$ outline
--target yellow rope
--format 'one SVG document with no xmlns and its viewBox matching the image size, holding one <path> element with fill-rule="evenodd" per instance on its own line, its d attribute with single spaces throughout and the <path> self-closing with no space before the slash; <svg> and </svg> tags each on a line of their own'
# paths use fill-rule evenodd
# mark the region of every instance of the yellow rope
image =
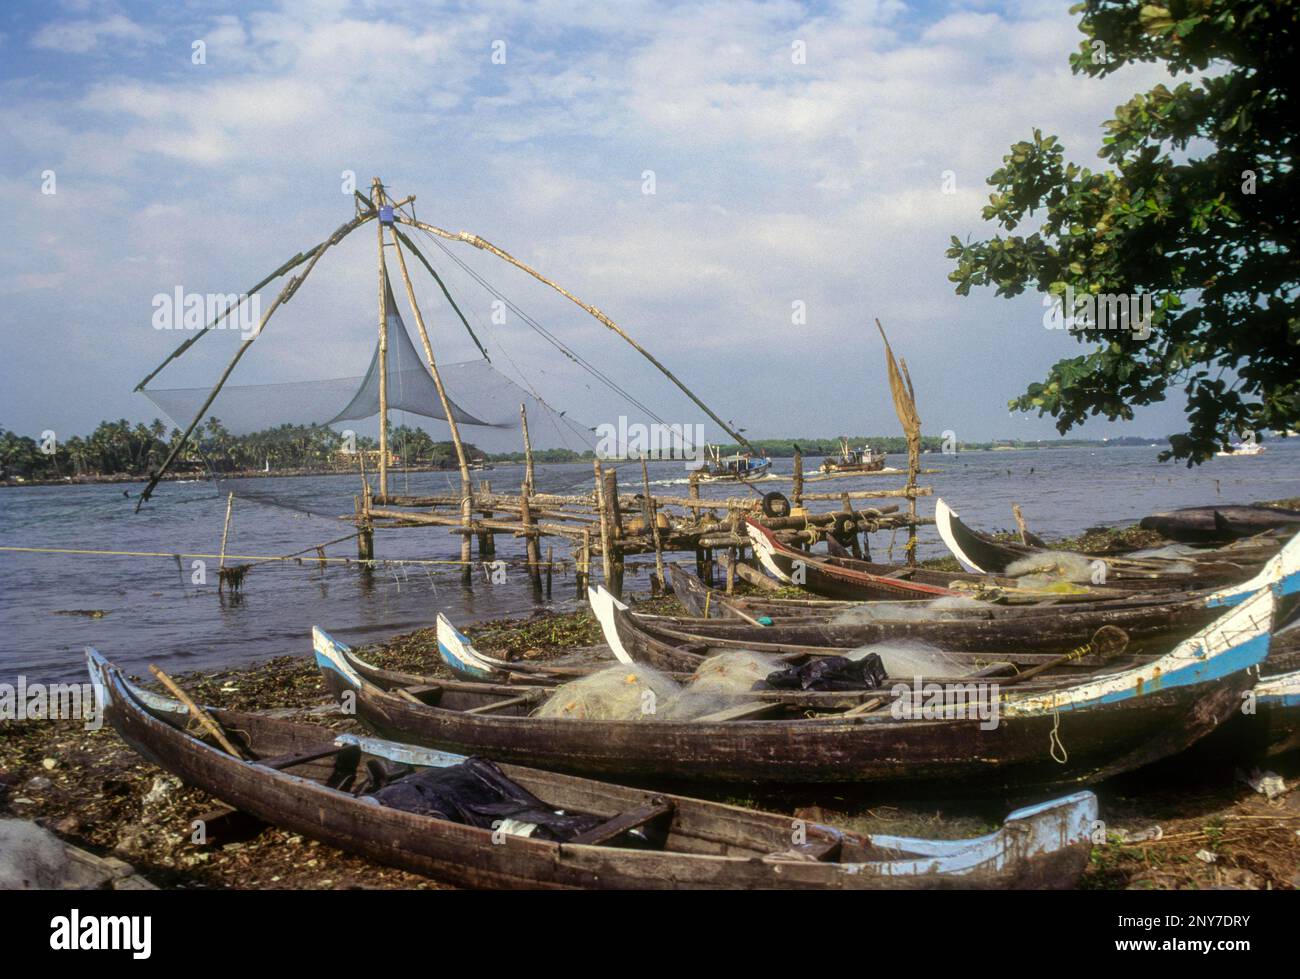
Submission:
<svg viewBox="0 0 1300 979">
<path fill-rule="evenodd" d="M 1051 757 L 1058 763 L 1064 765 L 1068 762 L 1068 754 L 1059 736 L 1060 722 L 1060 714 L 1056 704 L 1056 696 L 1053 692 L 1052 700 L 1053 728 L 1049 737 L 1049 742 Z"/>
<path fill-rule="evenodd" d="M 105 550 L 66 548 L 40 548 L 34 547 L 0 546 L 0 552 L 44 554 L 65 554 L 99 556 L 159 557 L 170 558 L 219 559 L 219 554 L 197 552 L 191 553 Z M 364 559 L 337 557 L 327 557 L 316 559 L 331 562 L 363 564 L 453 565 L 491 563 L 479 560 L 463 561 L 456 559 Z M 299 561 L 299 556 L 279 556 L 226 554 L 227 560 L 254 562 Z M 547 562 L 537 562 L 538 566 L 545 566 Z"/>
</svg>

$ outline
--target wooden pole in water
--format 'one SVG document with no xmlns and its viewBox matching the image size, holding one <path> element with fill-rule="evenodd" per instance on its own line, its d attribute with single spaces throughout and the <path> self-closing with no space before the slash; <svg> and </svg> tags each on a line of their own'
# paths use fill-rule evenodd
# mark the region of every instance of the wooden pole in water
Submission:
<svg viewBox="0 0 1300 979">
<path fill-rule="evenodd" d="M 802 507 L 803 503 L 804 474 L 803 469 L 803 459 L 801 450 L 796 446 L 794 454 L 794 465 L 792 491 L 793 506 L 797 508 Z"/>
<path fill-rule="evenodd" d="M 609 518 L 612 555 L 613 578 L 610 590 L 616 597 L 621 599 L 623 595 L 624 571 L 624 552 L 622 543 L 623 533 L 621 512 L 619 501 L 617 469 L 612 467 L 603 473 L 604 483 L 604 497 Z"/>
<path fill-rule="evenodd" d="M 527 480 L 521 485 L 521 496 L 520 515 L 525 537 L 526 556 L 529 578 L 535 588 L 540 587 L 540 543 L 535 529 L 531 511 Z"/>
<path fill-rule="evenodd" d="M 357 539 L 358 551 L 358 560 L 364 562 L 363 567 L 369 568 L 374 555 L 373 542 L 373 530 L 364 507 L 361 496 L 354 496 L 355 522 L 358 529 Z"/>
<path fill-rule="evenodd" d="M 228 496 L 223 528 L 220 551 L 219 565 L 218 570 L 220 571 L 224 566 L 229 531 L 231 520 L 233 505 L 233 492 L 229 492 Z"/>
<path fill-rule="evenodd" d="M 525 495 L 531 494 L 534 489 L 534 463 L 525 403 L 520 403 L 520 410 L 522 434 L 525 455 Z"/>
<path fill-rule="evenodd" d="M 590 576 L 591 542 L 591 533 L 589 529 L 583 529 L 582 533 L 583 541 L 580 560 L 576 574 L 579 596 L 585 599 Z"/>
<path fill-rule="evenodd" d="M 602 555 L 602 564 L 605 586 L 612 591 L 612 580 L 613 574 L 611 548 L 611 540 L 612 536 L 607 503 L 604 490 L 604 472 L 599 458 L 593 460 L 593 467 L 597 505 L 600 519 L 600 528 Z"/>
<path fill-rule="evenodd" d="M 646 458 L 642 453 L 641 461 L 643 473 L 643 490 L 645 502 L 645 511 L 651 534 L 655 552 L 656 573 L 659 593 L 666 593 L 666 585 L 661 536 L 657 521 L 657 510 L 654 499 L 651 493 L 648 475 L 648 466 Z"/>
<path fill-rule="evenodd" d="M 388 340 L 387 323 L 387 278 L 384 254 L 383 221 L 378 221 L 377 226 L 378 264 L 378 352 L 379 446 L 378 491 L 381 498 L 386 498 L 388 493 L 388 432 L 387 351 Z M 383 203 L 384 193 L 380 178 L 376 176 L 372 180 L 371 200 L 377 213 Z"/>
<path fill-rule="evenodd" d="M 553 545 L 548 543 L 546 562 L 546 571 L 545 590 L 547 598 L 551 599 L 552 589 L 553 559 Z"/>
<path fill-rule="evenodd" d="M 485 558 L 495 557 L 495 546 L 494 542 L 495 536 L 491 531 L 485 529 L 479 536 L 479 551 L 480 557 Z M 484 496 L 491 495 L 491 483 L 487 480 L 481 480 L 479 488 Z M 493 516 L 493 510 L 483 510 L 483 516 L 490 520 Z"/>
<path fill-rule="evenodd" d="M 430 371 L 449 430 L 457 457 L 461 480 L 461 514 L 463 527 L 466 532 L 461 536 L 462 583 L 469 585 L 472 580 L 470 548 L 471 544 L 469 531 L 472 523 L 473 491 L 466 453 L 460 436 L 458 424 L 437 367 L 431 344 L 407 269 L 400 243 L 393 228 L 393 244 L 408 299 L 413 312 Z"/>
</svg>

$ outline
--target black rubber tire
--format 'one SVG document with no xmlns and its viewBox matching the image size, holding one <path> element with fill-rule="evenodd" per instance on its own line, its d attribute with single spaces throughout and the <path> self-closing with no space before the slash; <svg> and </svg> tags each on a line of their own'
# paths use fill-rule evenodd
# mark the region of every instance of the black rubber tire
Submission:
<svg viewBox="0 0 1300 979">
<path fill-rule="evenodd" d="M 780 518 L 789 516 L 791 512 L 791 506 L 789 501 L 783 494 L 774 491 L 764 495 L 761 508 L 764 515 L 770 518 Z"/>
<path fill-rule="evenodd" d="M 831 534 L 840 544 L 847 546 L 853 542 L 857 533 L 857 519 L 847 514 L 839 514 L 832 523 Z"/>
</svg>

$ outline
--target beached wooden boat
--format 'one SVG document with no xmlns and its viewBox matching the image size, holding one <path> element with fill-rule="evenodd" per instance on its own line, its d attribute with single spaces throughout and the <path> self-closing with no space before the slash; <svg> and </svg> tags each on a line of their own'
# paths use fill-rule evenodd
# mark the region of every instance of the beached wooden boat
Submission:
<svg viewBox="0 0 1300 979">
<path fill-rule="evenodd" d="M 941 686 L 900 684 L 852 707 L 814 710 L 776 700 L 754 701 L 695 720 L 644 719 L 616 721 L 531 717 L 537 693 L 509 687 L 475 691 L 453 681 L 387 689 L 360 672 L 375 670 L 320 629 L 312 632 L 317 662 L 331 690 L 347 698 L 366 722 L 385 734 L 457 752 L 477 752 L 503 761 L 595 775 L 772 783 L 963 780 L 963 792 L 1005 793 L 1040 786 L 1080 785 L 1128 770 L 1181 751 L 1211 731 L 1237 708 L 1241 693 L 1255 682 L 1249 670 L 1266 657 L 1275 597 L 1265 588 L 1229 610 L 1220 619 L 1167 652 L 1134 667 L 1069 683 L 1031 681 L 1010 688 L 975 678 Z"/>
<path fill-rule="evenodd" d="M 139 689 L 92 649 L 87 656 L 92 680 L 103 690 L 107 719 L 132 749 L 188 783 L 255 817 L 383 863 L 470 887 L 578 888 L 885 889 L 976 887 L 1057 888 L 1073 886 L 1088 862 L 1097 809 L 1095 796 L 1086 791 L 1012 812 L 1000 830 L 971 840 L 929 840 L 851 832 L 807 822 L 796 839 L 789 817 L 509 765 L 500 766 L 501 773 L 551 809 L 588 817 L 592 826 L 563 842 L 535 837 L 535 824 L 506 820 L 495 830 L 392 807 L 333 785 L 374 763 L 424 770 L 451 769 L 466 757 L 248 713 L 214 710 L 208 712 L 249 760 L 241 759 L 189 732 L 190 711 L 180 702 Z"/>
<path fill-rule="evenodd" d="M 1260 668 L 1260 678 L 1234 715 L 1197 747 L 1197 754 L 1242 760 L 1254 757 L 1269 757 L 1300 750 L 1300 617 L 1273 631 L 1269 655 Z"/>
<path fill-rule="evenodd" d="M 1208 754 L 1238 758 L 1262 755 L 1272 756 L 1300 749 L 1300 621 L 1274 632 L 1268 657 L 1260 667 L 1261 676 L 1252 689 L 1253 696 L 1203 743 Z M 458 674 L 479 680 L 508 684 L 556 684 L 579 675 L 586 675 L 609 663 L 574 668 L 555 668 L 555 673 L 544 673 L 542 664 L 509 662 L 480 653 L 470 640 L 440 614 L 438 626 L 438 647 L 444 662 Z M 432 683 L 431 678 L 403 675 L 399 679 L 408 683 Z M 390 672 L 384 679 L 395 683 L 400 677 Z M 636 662 L 631 655 L 624 655 L 619 661 Z M 684 656 L 677 664 L 684 667 L 688 662 Z"/>
<path fill-rule="evenodd" d="M 780 620 L 831 617 L 854 610 L 869 608 L 880 612 L 882 619 L 891 616 L 915 620 L 921 618 L 925 603 L 909 600 L 876 600 L 868 602 L 817 598 L 776 598 L 765 595 L 728 595 L 706 584 L 682 565 L 674 563 L 667 566 L 673 594 L 692 617 L 734 620 L 769 625 Z M 933 619 L 982 618 L 992 619 L 1042 614 L 1063 614 L 1065 608 L 1056 596 L 1042 597 L 1034 602 L 1024 599 L 1014 602 L 980 601 L 978 594 L 972 594 L 968 603 L 949 603 L 933 613 Z M 1160 593 L 1126 595 L 1105 602 L 1107 604 L 1160 604 L 1183 599 Z M 1089 605 L 1101 605 L 1103 600 L 1097 600 Z"/>
<path fill-rule="evenodd" d="M 1125 633 L 1129 656 L 1164 648 L 1218 617 L 1219 612 L 1202 601 L 1174 606 L 1098 608 L 1071 605 L 1055 613 L 999 619 L 967 617 L 949 620 L 877 621 L 838 625 L 824 618 L 775 620 L 769 627 L 733 620 L 709 620 L 636 614 L 601 587 L 589 591 L 589 600 L 608 644 L 616 656 L 671 671 L 691 672 L 704 657 L 728 650 L 746 650 L 799 660 L 809 657 L 840 655 L 879 643 L 916 642 L 941 649 L 951 657 L 962 657 L 973 663 L 1007 662 L 1022 668 L 1044 662 L 1089 642 L 1100 629 L 1120 629 Z"/>
<path fill-rule="evenodd" d="M 1203 543 L 1233 541 L 1268 532 L 1294 533 L 1300 529 L 1300 511 L 1270 507 L 1225 505 L 1193 507 L 1153 514 L 1143 518 L 1138 525 L 1144 529 L 1153 530 L 1170 539 L 1190 543 Z"/>
<path fill-rule="evenodd" d="M 773 531 L 756 521 L 745 517 L 746 529 L 753 545 L 755 555 L 766 570 L 783 583 L 799 585 L 817 594 L 838 599 L 862 601 L 874 600 L 925 600 L 961 594 L 934 580 L 933 573 L 915 569 L 912 574 L 896 576 L 876 573 L 844 564 L 843 560 L 802 551 L 784 544 Z"/>
<path fill-rule="evenodd" d="M 1269 655 L 1260 668 L 1261 675 L 1252 689 L 1253 696 L 1203 743 L 1206 754 L 1237 758 L 1280 754 L 1300 749 L 1300 620 L 1273 632 Z M 459 674 L 485 681 L 509 684 L 555 684 L 574 677 L 572 671 L 562 676 L 540 673 L 541 664 L 508 662 L 480 653 L 470 640 L 440 614 L 438 626 L 438 647 L 443 661 Z M 389 673 L 384 679 L 391 682 L 426 683 L 435 682 L 429 678 Z M 622 662 L 636 662 L 619 639 Z M 607 663 L 582 667 L 577 675 L 586 675 Z M 684 656 L 675 664 L 685 667 L 690 661 Z M 638 650 L 637 655 L 646 656 L 640 644 L 630 647 Z M 474 674 L 463 672 L 469 663 Z"/>
<path fill-rule="evenodd" d="M 687 670 L 704 655 L 730 648 L 778 654 L 834 655 L 873 643 L 911 639 L 957 652 L 989 654 L 1021 661 L 1088 643 L 1097 630 L 1107 627 L 1122 628 L 1128 637 L 1128 653 L 1136 654 L 1182 638 L 1213 619 L 1221 608 L 1239 602 L 1260 589 L 1272 589 L 1285 622 L 1300 592 L 1300 541 L 1299 537 L 1277 552 L 1249 580 L 1213 591 L 1135 596 L 1124 600 L 1063 605 L 995 606 L 976 602 L 955 610 L 929 608 L 915 603 L 866 603 L 837 615 L 780 616 L 761 621 L 747 615 L 718 619 L 634 614 L 600 587 L 588 591 L 592 607 L 614 654 L 667 669 Z M 673 582 L 685 594 L 697 588 L 682 573 Z"/>
<path fill-rule="evenodd" d="M 1279 540 L 1265 538 L 1233 547 L 1210 549 L 1166 560 L 1138 559 L 1123 553 L 1099 553 L 1087 555 L 1104 563 L 1106 585 L 1113 588 L 1138 587 L 1170 588 L 1175 587 L 1203 588 L 1238 581 L 1243 571 L 1267 559 L 1277 548 Z M 1017 562 L 1045 553 L 1043 549 L 1010 542 L 998 541 L 972 530 L 943 499 L 936 500 L 935 522 L 938 533 L 959 564 L 969 573 L 1003 575 Z M 1255 533 L 1264 533 L 1282 526 L 1287 511 L 1272 511 L 1281 516 L 1271 524 L 1262 522 L 1249 524 Z M 1187 519 L 1190 524 L 1212 520 L 1212 514 Z M 1160 530 L 1157 526 L 1147 526 L 1157 517 L 1147 517 L 1142 523 L 1143 528 Z M 1179 565 L 1192 567 L 1190 571 L 1170 571 Z M 1243 533 L 1235 537 L 1223 537 L 1227 541 L 1254 535 Z M 1260 510 L 1268 508 L 1222 508 L 1228 510 Z M 1206 536 L 1201 541 L 1212 542 L 1215 538 Z M 1212 511 L 1216 508 L 1193 508 Z"/>
<path fill-rule="evenodd" d="M 771 529 L 751 518 L 745 518 L 746 528 L 756 557 L 768 573 L 781 582 L 800 586 L 815 594 L 841 600 L 930 600 L 937 597 L 973 594 L 1006 602 L 1040 602 L 1048 598 L 1058 602 L 1085 602 L 1121 598 L 1144 592 L 1191 590 L 1244 579 L 1265 555 L 1258 555 L 1251 566 L 1219 562 L 1200 573 L 1150 574 L 1106 577 L 1104 585 L 1078 584 L 1064 581 L 1046 586 L 1030 587 L 1021 579 L 975 572 L 943 572 L 919 567 L 882 565 L 856 559 L 804 551 L 784 543 Z"/>
<path fill-rule="evenodd" d="M 1300 750 L 1300 670 L 1287 673 L 1264 677 L 1253 687 L 1254 713 L 1239 712 L 1230 722 L 1231 728 L 1223 733 L 1239 752 L 1243 746 L 1253 753 L 1271 756 Z"/>
<path fill-rule="evenodd" d="M 839 624 L 825 616 L 777 616 L 762 624 L 750 617 L 714 619 L 637 614 L 599 586 L 589 589 L 589 600 L 612 656 L 623 663 L 644 663 L 666 671 L 689 675 L 707 656 L 729 650 L 750 650 L 801 662 L 809 657 L 841 655 L 869 644 L 905 640 L 923 642 L 980 665 L 1001 662 L 1028 669 L 1091 641 L 1098 631 L 1107 627 L 1123 629 L 1130 658 L 1183 637 L 1256 591 L 1270 588 L 1278 602 L 1279 622 L 1288 618 L 1300 592 L 1300 541 L 1293 541 L 1263 566 L 1251 580 L 1217 591 L 1184 596 L 1172 602 L 1158 596 L 1084 605 L 966 606 L 929 613 L 917 603 L 832 603 L 839 609 L 870 610 L 878 619 Z M 458 678 L 506 683 L 549 683 L 588 674 L 606 664 L 563 665 L 504 660 L 481 653 L 440 613 L 437 624 L 438 650 L 443 661 Z M 673 585 L 682 596 L 714 591 L 676 566 Z M 391 677 L 409 683 L 429 682 L 426 677 Z M 702 605 L 713 608 L 724 601 L 705 596 Z M 1063 665 L 1062 671 L 1077 670 L 1077 665 Z"/>
</svg>

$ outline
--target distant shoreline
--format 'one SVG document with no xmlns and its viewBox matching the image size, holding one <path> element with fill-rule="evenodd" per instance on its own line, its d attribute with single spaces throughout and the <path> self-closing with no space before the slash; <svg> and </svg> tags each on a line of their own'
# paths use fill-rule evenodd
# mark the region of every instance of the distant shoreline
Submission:
<svg viewBox="0 0 1300 979">
<path fill-rule="evenodd" d="M 37 478 L 20 480 L 0 478 L 0 488 L 17 488 L 39 486 L 73 486 L 82 485 L 147 483 L 150 477 L 146 474 L 86 474 L 56 478 Z M 995 445 L 981 444 L 977 447 L 961 448 L 958 454 L 969 452 L 1016 452 L 1049 449 L 1122 448 L 1158 448 L 1168 443 L 1103 441 L 1090 442 L 1070 441 L 1063 444 L 1031 443 L 1016 445 Z M 301 468 L 267 472 L 263 470 L 241 470 L 215 474 L 220 479 L 294 478 L 303 477 L 361 475 L 357 470 Z M 167 472 L 160 482 L 208 481 L 213 473 L 191 472 Z M 414 466 L 410 467 L 389 467 L 389 473 L 458 473 L 457 467 Z M 534 461 L 536 467 L 580 464 L 591 461 L 584 457 L 571 460 Z M 513 459 L 493 459 L 491 466 L 525 465 L 525 460 L 521 457 Z M 605 462 L 618 464 L 639 462 L 639 459 L 612 459 Z M 769 453 L 769 458 L 776 459 L 794 458 L 790 455 Z M 927 449 L 922 455 L 936 455 L 941 453 Z M 904 455 L 904 452 L 888 452 L 889 455 Z M 679 460 L 650 460 L 655 461 L 683 461 Z M 473 472 L 492 472 L 488 469 Z"/>
<path fill-rule="evenodd" d="M 84 474 L 59 478 L 28 479 L 20 481 L 0 479 L 0 488 L 17 488 L 39 486 L 66 486 L 108 484 L 146 484 L 150 479 L 149 475 L 127 474 Z M 360 476 L 359 470 L 309 469 L 287 469 L 268 472 L 261 470 L 243 470 L 214 474 L 222 479 L 291 478 L 317 476 Z M 198 481 L 208 481 L 214 475 L 205 471 L 195 472 L 166 473 L 159 482 Z M 388 470 L 389 474 L 404 473 L 458 473 L 457 468 L 421 467 L 393 467 Z M 365 475 L 372 475 L 373 469 Z"/>
</svg>

